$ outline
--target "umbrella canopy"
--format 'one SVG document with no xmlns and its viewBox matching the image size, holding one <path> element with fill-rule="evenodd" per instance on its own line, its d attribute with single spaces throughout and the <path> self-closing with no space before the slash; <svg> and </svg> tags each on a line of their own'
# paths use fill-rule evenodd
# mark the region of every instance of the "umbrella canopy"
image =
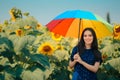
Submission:
<svg viewBox="0 0 120 80">
<path fill-rule="evenodd" d="M 71 11 L 67 11 L 61 14 L 56 17 L 46 25 L 50 31 L 55 32 L 53 33 L 59 34 L 66 37 L 72 37 L 79 38 L 84 28 L 89 27 L 93 28 L 95 30 L 97 37 L 98 38 L 102 38 L 106 36 L 111 36 L 112 34 L 112 26 L 104 20 L 99 16 L 90 12 L 86 11 L 78 10 L 69 10 Z"/>
</svg>

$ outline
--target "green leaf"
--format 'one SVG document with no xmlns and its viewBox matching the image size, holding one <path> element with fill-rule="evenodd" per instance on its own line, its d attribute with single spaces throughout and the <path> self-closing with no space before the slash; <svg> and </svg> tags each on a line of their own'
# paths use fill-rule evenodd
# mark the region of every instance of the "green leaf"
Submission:
<svg viewBox="0 0 120 80">
<path fill-rule="evenodd" d="M 18 64 L 15 68 L 16 77 L 20 78 L 21 73 L 22 75 L 23 70 L 24 69 L 20 66 Z"/>
<path fill-rule="evenodd" d="M 111 64 L 109 65 L 111 66 L 116 70 L 120 72 L 120 57 L 116 58 L 114 58 L 106 62 L 107 63 Z"/>
<path fill-rule="evenodd" d="M 23 69 L 20 65 L 18 65 L 14 66 L 16 67 L 12 67 L 8 65 L 5 66 L 5 71 L 10 74 L 13 76 L 11 77 L 18 78 L 16 79 L 20 78 L 21 73 L 22 75 Z"/>
<path fill-rule="evenodd" d="M 107 71 L 110 71 L 111 67 L 109 63 L 105 65 L 103 65 Z"/>
<path fill-rule="evenodd" d="M 15 70 L 11 67 L 11 66 L 7 65 L 4 67 L 6 72 L 10 74 L 14 77 L 16 76 Z"/>
<path fill-rule="evenodd" d="M 11 32 L 10 35 L 12 35 L 17 34 L 15 32 Z"/>
<path fill-rule="evenodd" d="M 29 35 L 42 35 L 44 33 L 42 32 L 36 31 L 32 31 L 27 34 Z"/>
<path fill-rule="evenodd" d="M 29 56 L 30 55 L 30 51 L 28 49 L 24 48 L 21 50 L 24 54 L 23 55 L 25 56 Z"/>
<path fill-rule="evenodd" d="M 33 72 L 34 71 L 38 68 L 43 71 L 47 70 L 46 69 L 46 68 L 37 63 L 36 64 L 29 66 L 27 69 Z"/>
<path fill-rule="evenodd" d="M 105 80 L 107 75 L 107 74 L 103 72 L 105 71 L 100 71 L 102 72 L 97 72 L 97 76 L 98 80 Z"/>
<path fill-rule="evenodd" d="M 11 41 L 7 38 L 6 37 L 2 37 L 1 39 L 0 37 L 0 45 L 3 44 L 8 45 L 6 47 L 10 49 L 13 49 L 13 45 Z"/>
<path fill-rule="evenodd" d="M 9 62 L 12 63 L 13 63 L 13 57 L 15 54 L 16 53 L 7 49 L 5 51 L 1 52 L 1 56 L 8 58 Z"/>
<path fill-rule="evenodd" d="M 105 80 L 120 80 L 120 78 L 116 78 L 116 77 L 112 75 L 110 76 Z"/>
<path fill-rule="evenodd" d="M 30 62 L 34 62 L 37 63 L 42 66 L 46 68 L 46 67 L 50 67 L 49 61 L 48 57 L 41 54 L 32 54 L 30 57 Z"/>
<path fill-rule="evenodd" d="M 6 80 L 4 78 L 6 77 L 2 74 L 0 74 L 0 80 Z"/>
<path fill-rule="evenodd" d="M 4 70 L 4 66 L 0 65 L 0 72 Z"/>
</svg>

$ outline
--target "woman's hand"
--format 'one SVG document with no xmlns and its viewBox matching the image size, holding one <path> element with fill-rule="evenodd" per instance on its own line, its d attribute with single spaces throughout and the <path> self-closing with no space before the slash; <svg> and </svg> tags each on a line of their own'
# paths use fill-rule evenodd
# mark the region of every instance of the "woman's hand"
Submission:
<svg viewBox="0 0 120 80">
<path fill-rule="evenodd" d="M 78 53 L 76 53 L 73 58 L 75 59 L 73 60 L 77 60 L 79 56 Z"/>
<path fill-rule="evenodd" d="M 71 68 L 73 68 L 75 66 L 76 62 L 79 62 L 77 61 L 79 58 L 79 54 L 77 52 L 73 57 L 74 60 L 72 62 L 70 59 L 69 66 Z"/>
<path fill-rule="evenodd" d="M 74 60 L 77 62 L 82 63 L 82 60 L 80 56 L 79 57 L 79 53 L 78 53 L 74 55 Z"/>
</svg>

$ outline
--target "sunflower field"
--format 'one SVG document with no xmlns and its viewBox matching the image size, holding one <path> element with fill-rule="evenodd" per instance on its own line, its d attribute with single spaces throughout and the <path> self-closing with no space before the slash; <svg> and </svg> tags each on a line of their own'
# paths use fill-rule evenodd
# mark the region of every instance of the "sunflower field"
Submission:
<svg viewBox="0 0 120 80">
<path fill-rule="evenodd" d="M 72 49 L 77 43 L 77 39 L 71 38 L 65 38 L 58 34 L 55 34 L 49 31 L 46 26 L 44 26 L 40 23 L 32 16 L 27 12 L 23 13 L 20 9 L 14 8 L 12 8 L 9 12 L 10 16 L 11 16 L 10 20 L 6 20 L 2 23 L 0 23 L 0 80 L 71 80 L 72 78 L 72 74 L 73 70 L 68 67 L 69 60 Z M 100 39 L 98 40 L 99 46 L 100 51 L 102 52 L 102 56 L 103 62 L 100 67 L 98 73 L 97 71 L 98 79 L 101 80 L 120 80 L 120 39 L 112 37 L 105 37 L 104 39 Z M 118 35 L 120 34 L 119 32 Z"/>
</svg>

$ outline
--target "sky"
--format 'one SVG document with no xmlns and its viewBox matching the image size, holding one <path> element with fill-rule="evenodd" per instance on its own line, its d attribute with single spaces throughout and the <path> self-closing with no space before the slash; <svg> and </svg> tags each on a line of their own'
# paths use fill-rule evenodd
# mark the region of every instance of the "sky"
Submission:
<svg viewBox="0 0 120 80">
<path fill-rule="evenodd" d="M 120 10 L 119 3 L 120 5 L 120 0 L 0 0 L 0 23 L 4 22 L 4 20 L 8 20 L 10 19 L 9 10 L 13 8 L 13 7 L 17 7 L 16 8 L 21 10 L 23 12 L 29 12 L 31 16 L 33 16 L 36 20 L 43 25 L 45 25 L 52 20 L 57 16 L 62 13 L 68 10 L 78 10 L 76 9 L 82 10 L 89 11 L 96 14 L 100 16 L 104 19 L 106 20 L 106 16 L 109 11 L 111 24 L 116 23 L 116 24 L 120 24 Z"/>
</svg>

